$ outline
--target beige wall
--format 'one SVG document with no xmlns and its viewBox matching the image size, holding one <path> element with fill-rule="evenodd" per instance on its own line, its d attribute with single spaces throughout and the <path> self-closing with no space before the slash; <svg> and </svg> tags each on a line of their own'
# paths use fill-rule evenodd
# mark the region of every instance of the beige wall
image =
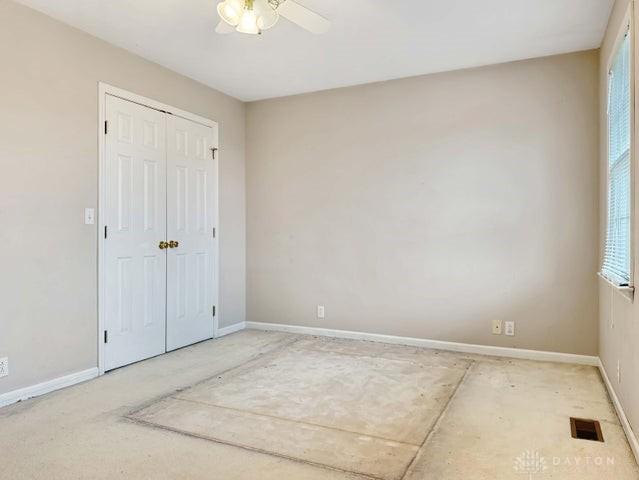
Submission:
<svg viewBox="0 0 639 480">
<path fill-rule="evenodd" d="M 5 0 L 0 0 L 0 158 L 2 169 L 0 177 L 0 357 L 9 356 L 11 376 L 0 379 L 0 393 L 92 367 L 97 365 L 96 227 L 83 225 L 84 207 L 97 207 L 98 186 L 97 155 L 98 81 L 102 81 L 218 121 L 220 125 L 220 144 L 223 160 L 220 165 L 221 298 L 220 311 L 224 326 L 245 320 L 245 202 L 244 133 L 245 105 L 238 101 L 26 8 Z"/>
<path fill-rule="evenodd" d="M 598 175 L 598 51 L 579 53 L 251 103 L 247 108 L 247 320 L 260 321 L 592 355 L 597 353 Z M 516 320 L 516 337 L 491 335 L 492 319 Z M 326 306 L 326 320 L 315 318 L 318 303 Z"/>
<path fill-rule="evenodd" d="M 96 228 L 83 225 L 83 207 L 97 207 L 97 81 L 102 81 L 219 121 L 221 145 L 221 327 L 245 320 L 245 303 L 249 320 L 315 326 L 474 343 L 589 354 L 597 353 L 597 237 L 598 53 L 588 52 L 401 80 L 248 104 L 247 113 L 248 250 L 245 246 L 245 104 L 10 1 L 0 0 L 0 157 L 4 168 L 0 180 L 0 264 L 0 356 L 10 357 L 11 375 L 0 380 L 0 394 L 97 365 Z M 516 337 L 490 335 L 491 319 L 516 320 Z M 326 305 L 326 320 L 315 319 L 316 304 Z M 245 300 L 245 250 L 248 255 L 248 296 Z M 602 337 L 602 352 L 609 343 Z"/>
<path fill-rule="evenodd" d="M 635 430 L 639 427 L 639 352 L 639 307 L 636 299 L 633 303 L 624 295 L 601 279 L 599 285 L 600 302 L 599 309 L 599 354 L 607 374 L 630 422 Z M 608 67 L 631 0 L 618 0 L 615 5 L 601 51 L 600 74 L 600 103 L 601 107 L 600 116 L 601 134 L 600 149 L 600 202 L 602 207 L 600 211 L 600 245 L 602 249 L 605 237 L 607 194 L 607 121 L 606 113 L 607 95 L 607 77 Z M 634 271 L 639 273 L 639 222 L 635 221 L 633 246 L 634 250 Z M 639 212 L 638 178 L 635 171 L 635 212 Z M 617 361 L 620 367 L 621 381 L 617 380 Z M 635 26 L 635 38 L 637 30 Z"/>
</svg>

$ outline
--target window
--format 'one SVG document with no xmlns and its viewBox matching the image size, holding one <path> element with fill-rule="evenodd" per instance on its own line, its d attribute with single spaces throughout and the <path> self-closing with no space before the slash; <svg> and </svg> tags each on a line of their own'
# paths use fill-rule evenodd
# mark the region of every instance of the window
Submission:
<svg viewBox="0 0 639 480">
<path fill-rule="evenodd" d="M 631 129 L 631 71 L 630 36 L 627 32 L 614 56 L 608 80 L 608 209 L 606 241 L 602 273 L 613 282 L 620 285 L 627 285 L 631 283 Z"/>
</svg>

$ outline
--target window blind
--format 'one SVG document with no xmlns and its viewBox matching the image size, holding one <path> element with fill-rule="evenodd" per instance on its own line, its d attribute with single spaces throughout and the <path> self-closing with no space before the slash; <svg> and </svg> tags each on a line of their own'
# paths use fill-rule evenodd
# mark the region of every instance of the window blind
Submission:
<svg viewBox="0 0 639 480">
<path fill-rule="evenodd" d="M 609 75 L 608 102 L 608 211 L 606 240 L 602 273 L 616 284 L 629 284 L 631 279 L 630 266 L 631 228 L 631 80 L 630 35 L 626 34 L 615 55 Z"/>
</svg>

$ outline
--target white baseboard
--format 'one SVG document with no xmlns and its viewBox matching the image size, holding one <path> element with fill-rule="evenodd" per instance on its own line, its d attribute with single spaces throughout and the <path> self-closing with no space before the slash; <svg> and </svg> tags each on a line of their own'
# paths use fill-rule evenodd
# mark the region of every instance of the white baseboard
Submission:
<svg viewBox="0 0 639 480">
<path fill-rule="evenodd" d="M 599 366 L 599 357 L 593 356 L 511 348 L 470 344 L 379 334 L 300 326 L 257 322 L 246 322 L 246 328 L 262 330 L 270 330 L 302 334 L 361 340 L 404 345 L 475 354 L 543 361 L 578 364 L 594 366 Z"/>
<path fill-rule="evenodd" d="M 628 420 L 623 408 L 601 361 L 599 359 L 599 370 L 602 376 L 610 397 L 614 406 L 634 455 L 638 464 L 639 462 L 639 442 Z"/>
<path fill-rule="evenodd" d="M 246 329 L 245 322 L 240 322 L 235 324 L 221 328 L 220 327 L 217 331 L 216 338 L 217 338 L 234 333 L 238 331 Z"/>
<path fill-rule="evenodd" d="M 35 397 L 57 390 L 83 382 L 98 377 L 98 368 L 94 367 L 83 371 L 77 372 L 34 385 L 5 393 L 0 395 L 0 407 L 6 406 L 14 403 L 20 401 Z"/>
</svg>

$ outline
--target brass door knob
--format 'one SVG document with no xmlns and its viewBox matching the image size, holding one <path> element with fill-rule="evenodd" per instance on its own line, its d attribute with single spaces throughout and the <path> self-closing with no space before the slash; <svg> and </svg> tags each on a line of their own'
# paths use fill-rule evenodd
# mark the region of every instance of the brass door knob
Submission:
<svg viewBox="0 0 639 480">
<path fill-rule="evenodd" d="M 177 248 L 179 246 L 179 242 L 177 241 L 173 241 L 173 240 L 169 242 L 168 246 L 171 248 Z"/>
<path fill-rule="evenodd" d="M 159 247 L 160 249 L 164 249 L 169 248 L 169 243 L 168 243 L 164 241 L 160 241 L 159 243 Z"/>
</svg>

